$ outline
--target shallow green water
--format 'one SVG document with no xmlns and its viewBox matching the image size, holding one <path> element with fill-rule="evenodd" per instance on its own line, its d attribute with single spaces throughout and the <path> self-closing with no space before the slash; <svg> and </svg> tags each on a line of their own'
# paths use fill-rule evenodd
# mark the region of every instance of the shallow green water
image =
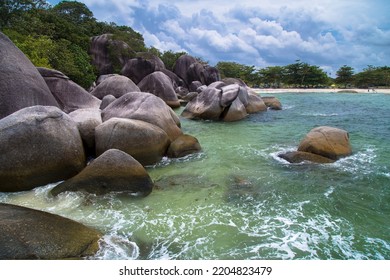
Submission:
<svg viewBox="0 0 390 280">
<path fill-rule="evenodd" d="M 60 214 L 99 229 L 105 233 L 100 252 L 93 258 L 102 259 L 345 259 L 390 259 L 390 95 L 346 94 L 291 93 L 276 95 L 283 104 L 283 111 L 270 111 L 252 115 L 243 121 L 228 123 L 182 120 L 183 132 L 196 136 L 204 149 L 201 153 L 174 160 L 165 159 L 155 166 L 147 168 L 157 187 L 150 196 L 141 199 L 115 195 L 101 197 L 79 194 L 63 194 L 56 198 L 49 197 L 48 192 L 54 185 L 43 186 L 32 191 L 14 194 L 0 194 L 0 201 L 22 205 Z M 277 154 L 284 151 L 296 149 L 300 141 L 312 128 L 321 125 L 335 126 L 349 131 L 354 154 L 333 164 L 289 164 L 278 158 Z"/>
</svg>

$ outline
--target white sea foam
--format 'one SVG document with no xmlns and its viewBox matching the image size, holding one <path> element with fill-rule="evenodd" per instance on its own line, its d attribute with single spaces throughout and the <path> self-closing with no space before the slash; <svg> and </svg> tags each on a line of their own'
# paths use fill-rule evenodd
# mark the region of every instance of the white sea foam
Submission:
<svg viewBox="0 0 390 280">
<path fill-rule="evenodd" d="M 306 113 L 301 115 L 305 116 L 322 117 L 328 117 L 339 116 L 339 114 L 337 113 Z"/>
<path fill-rule="evenodd" d="M 334 191 L 334 187 L 332 186 L 330 186 L 324 194 L 326 198 L 327 197 L 328 198 Z"/>
<path fill-rule="evenodd" d="M 93 258 L 96 259 L 137 259 L 139 256 L 139 248 L 136 243 L 131 241 L 126 237 L 111 233 L 103 236 L 100 241 L 100 248 Z"/>
</svg>

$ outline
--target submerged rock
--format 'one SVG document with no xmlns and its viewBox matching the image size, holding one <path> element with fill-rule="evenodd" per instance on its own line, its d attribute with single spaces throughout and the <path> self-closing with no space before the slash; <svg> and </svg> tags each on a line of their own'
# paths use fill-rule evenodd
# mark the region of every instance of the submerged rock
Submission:
<svg viewBox="0 0 390 280">
<path fill-rule="evenodd" d="M 76 123 L 67 115 L 58 108 L 46 106 L 33 106 L 18 111 L 0 120 L 0 191 L 7 192 L 12 192 L 28 190 L 44 185 L 66 179 L 72 177 L 84 168 L 86 161 L 82 140 Z"/>
<path fill-rule="evenodd" d="M 281 158 L 289 162 L 290 163 L 301 163 L 307 161 L 317 163 L 333 163 L 335 160 L 330 159 L 322 156 L 311 153 L 298 151 L 291 151 L 293 152 L 289 152 L 278 155 Z"/>
<path fill-rule="evenodd" d="M 93 255 L 98 251 L 101 233 L 69 219 L 56 215 L 24 207 L 8 204 L 0 203 L 0 259 L 4 260 L 25 259 L 55 259 L 80 258 Z"/>
<path fill-rule="evenodd" d="M 7 36 L 0 32 L 0 55 L 1 59 L 0 68 L 0 119 L 5 117 L 21 109 L 28 107 L 37 105 L 54 106 L 59 107 L 58 103 L 53 96 L 43 78 L 36 68 L 24 54 L 17 48 Z"/>
<path fill-rule="evenodd" d="M 78 174 L 72 178 L 61 183 L 51 190 L 51 194 L 55 196 L 66 191 L 84 191 L 100 195 L 112 192 L 123 192 L 137 195 L 146 196 L 151 193 L 153 186 L 153 182 L 144 167 L 131 156 L 126 153 L 116 149 L 110 149 L 97 158 Z"/>
</svg>

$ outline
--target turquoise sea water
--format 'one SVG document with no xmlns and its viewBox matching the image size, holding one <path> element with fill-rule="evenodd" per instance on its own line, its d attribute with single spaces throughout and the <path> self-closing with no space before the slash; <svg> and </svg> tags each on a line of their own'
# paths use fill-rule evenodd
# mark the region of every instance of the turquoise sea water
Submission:
<svg viewBox="0 0 390 280">
<path fill-rule="evenodd" d="M 275 94 L 283 105 L 283 111 L 269 111 L 252 115 L 242 121 L 231 123 L 204 121 L 181 120 L 183 131 L 197 137 L 203 148 L 201 153 L 178 159 L 163 159 L 159 164 L 146 168 L 157 186 L 147 198 L 131 198 L 121 195 L 113 194 L 101 197 L 76 193 L 65 193 L 54 199 L 48 193 L 54 184 L 38 188 L 32 191 L 10 194 L 0 193 L 0 201 L 35 208 L 62 215 L 99 229 L 104 233 L 100 250 L 94 259 L 390 259 L 390 95 L 371 94 L 299 93 Z M 322 124 L 348 130 L 354 154 L 333 164 L 290 164 L 278 158 L 277 153 L 296 149 L 300 141 L 312 128 Z"/>
</svg>

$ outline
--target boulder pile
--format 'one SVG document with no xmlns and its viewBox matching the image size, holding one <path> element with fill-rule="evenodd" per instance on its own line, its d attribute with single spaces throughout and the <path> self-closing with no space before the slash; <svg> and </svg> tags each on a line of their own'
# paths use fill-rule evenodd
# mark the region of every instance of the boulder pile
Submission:
<svg viewBox="0 0 390 280">
<path fill-rule="evenodd" d="M 243 119 L 249 114 L 267 110 L 267 106 L 258 94 L 254 93 L 242 82 L 231 78 L 222 82 L 217 68 L 209 66 L 186 54 L 178 58 L 172 70 L 168 70 L 161 59 L 151 53 L 135 53 L 123 42 L 114 39 L 113 35 L 105 34 L 91 38 L 90 55 L 100 75 L 88 91 L 72 81 L 65 74 L 53 69 L 35 67 L 29 60 L 5 35 L 0 32 L 0 147 L 0 192 L 13 192 L 26 191 L 51 183 L 63 181 L 50 191 L 53 196 L 68 191 L 82 191 L 99 195 L 111 192 L 119 192 L 137 196 L 147 196 L 152 192 L 154 184 L 145 167 L 158 163 L 164 157 L 181 157 L 201 151 L 201 145 L 194 136 L 183 134 L 180 119 L 173 109 L 187 104 L 182 114 L 184 118 L 219 120 L 230 122 Z M 90 245 L 95 248 L 98 232 L 86 230 L 67 221 L 33 210 L 0 204 L 0 258 L 12 259 L 27 258 L 63 258 L 87 255 L 80 247 L 89 252 Z M 87 236 L 77 247 L 73 247 L 74 239 L 80 236 Z M 42 231 L 28 235 L 27 231 L 32 228 L 34 223 Z M 42 244 L 49 239 L 48 249 Z M 61 223 L 72 231 L 61 228 Z M 112 74 L 119 67 L 119 74 Z M 62 241 L 64 248 L 57 247 Z M 61 236 L 61 231 L 70 238 Z"/>
</svg>

